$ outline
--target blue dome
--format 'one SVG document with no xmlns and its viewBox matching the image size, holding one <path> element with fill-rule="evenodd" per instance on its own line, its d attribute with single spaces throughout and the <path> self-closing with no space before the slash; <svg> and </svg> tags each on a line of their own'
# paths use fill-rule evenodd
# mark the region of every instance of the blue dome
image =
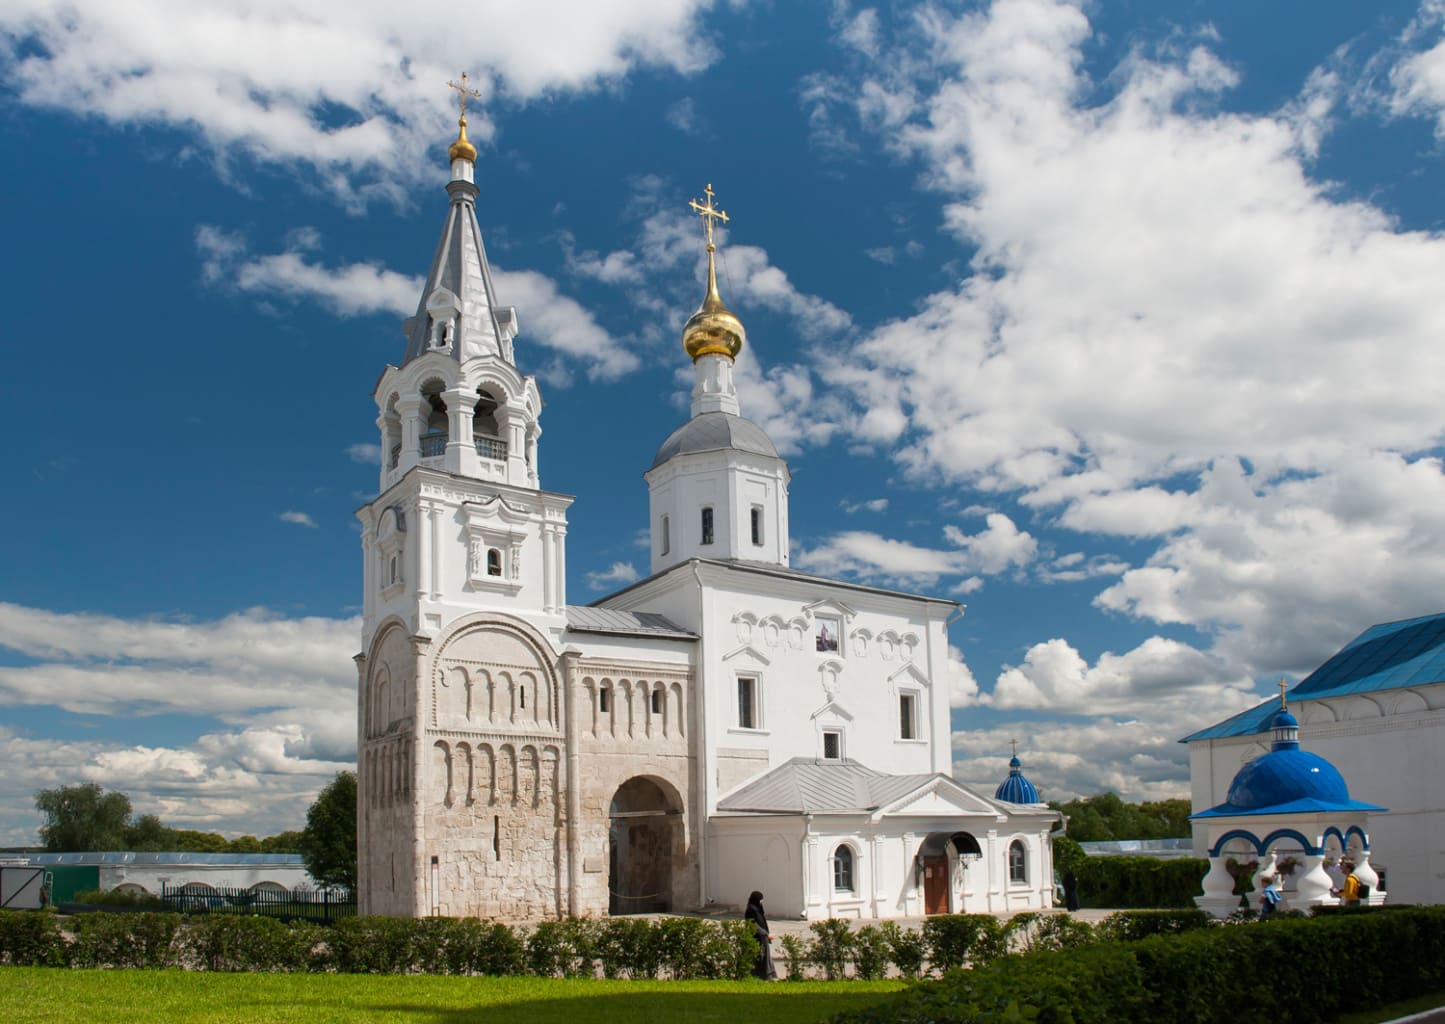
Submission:
<svg viewBox="0 0 1445 1024">
<path fill-rule="evenodd" d="M 1276 749 L 1244 765 L 1233 779 L 1226 800 L 1227 804 L 1242 811 L 1263 809 L 1302 800 L 1313 800 L 1331 804 L 1348 803 L 1350 799 L 1345 780 L 1336 768 L 1322 757 L 1296 748 Z"/>
<path fill-rule="evenodd" d="M 1299 723 L 1288 710 L 1282 709 L 1271 718 L 1267 724 L 1266 729 L 1270 730 L 1287 729 L 1299 729 Z"/>
<path fill-rule="evenodd" d="M 996 789 L 995 798 L 1001 801 L 1022 804 L 1035 804 L 1040 802 L 1039 794 L 1035 786 L 1021 773 L 1021 763 L 1015 754 L 1009 762 L 1010 770 L 1009 777 Z"/>
</svg>

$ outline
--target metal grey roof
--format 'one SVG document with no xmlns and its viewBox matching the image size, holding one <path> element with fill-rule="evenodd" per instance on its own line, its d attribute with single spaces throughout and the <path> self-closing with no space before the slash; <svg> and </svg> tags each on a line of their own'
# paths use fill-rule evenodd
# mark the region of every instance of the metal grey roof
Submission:
<svg viewBox="0 0 1445 1024">
<path fill-rule="evenodd" d="M 874 771 L 853 760 L 821 761 L 809 758 L 794 758 L 734 792 L 719 802 L 719 811 L 779 813 L 867 813 L 894 802 L 938 777 L 933 773 L 892 775 Z"/>
<path fill-rule="evenodd" d="M 60 853 L 35 853 L 18 855 L 26 858 L 31 866 L 170 865 L 253 866 L 279 866 L 304 868 L 304 858 L 299 854 L 180 852 L 149 852 L 110 851 L 106 852 Z"/>
<path fill-rule="evenodd" d="M 694 417 L 673 432 L 663 443 L 655 457 L 651 468 L 656 468 L 676 456 L 701 452 L 732 449 L 777 458 L 777 450 L 761 427 L 748 420 L 730 413 L 718 411 L 703 413 Z"/>
<path fill-rule="evenodd" d="M 695 635 L 658 613 L 626 611 L 588 606 L 567 605 L 566 611 L 568 629 L 583 632 L 633 634 L 664 636 L 695 640 Z"/>
<path fill-rule="evenodd" d="M 742 559 L 717 559 L 691 558 L 673 565 L 624 587 L 595 601 L 589 608 L 604 604 L 694 564 L 716 566 L 732 571 L 743 571 L 773 576 L 778 578 L 915 601 L 948 605 L 960 608 L 966 607 L 957 600 L 910 593 L 844 580 L 834 579 L 804 572 L 774 563 Z"/>
<path fill-rule="evenodd" d="M 1316 699 L 1445 682 L 1445 613 L 1371 626 L 1288 691 L 1289 699 Z M 1181 742 L 1246 735 L 1268 730 L 1270 719 L 1280 706 L 1277 698 L 1271 698 L 1256 706 L 1184 738 Z"/>
<path fill-rule="evenodd" d="M 448 185 L 451 201 L 441 237 L 415 315 L 404 323 L 408 343 L 401 366 L 429 351 L 427 299 L 439 288 L 446 288 L 461 304 L 459 329 L 448 354 L 459 361 L 469 344 L 500 355 L 504 353 L 496 318 L 500 314 L 509 319 L 513 313 L 498 306 L 480 229 L 473 204 L 478 189 L 469 182 L 453 181 Z"/>
</svg>

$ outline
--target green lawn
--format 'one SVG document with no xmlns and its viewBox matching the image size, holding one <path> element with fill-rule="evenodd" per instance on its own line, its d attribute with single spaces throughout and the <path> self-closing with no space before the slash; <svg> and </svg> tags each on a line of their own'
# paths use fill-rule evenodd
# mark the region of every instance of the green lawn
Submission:
<svg viewBox="0 0 1445 1024">
<path fill-rule="evenodd" d="M 897 982 L 807 982 L 803 983 L 627 981 L 411 976 L 247 974 L 128 970 L 111 971 L 0 967 L 0 1020 L 12 1024 L 101 1024 L 107 1022 L 183 1024 L 187 1022 L 298 1022 L 302 1024 L 341 1022 L 406 1022 L 410 1024 L 461 1024 L 512 1021 L 589 1024 L 593 1022 L 717 1024 L 787 1024 L 819 1021 L 836 1012 L 862 1007 L 903 986 Z"/>
</svg>

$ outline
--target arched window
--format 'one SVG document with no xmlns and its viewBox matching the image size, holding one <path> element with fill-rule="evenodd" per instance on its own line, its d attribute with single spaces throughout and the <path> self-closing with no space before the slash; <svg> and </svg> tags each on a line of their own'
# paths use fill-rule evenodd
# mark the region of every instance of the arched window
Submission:
<svg viewBox="0 0 1445 1024">
<path fill-rule="evenodd" d="M 602 686 L 599 691 L 599 711 L 602 713 L 609 713 L 611 701 L 611 690 L 609 686 Z"/>
<path fill-rule="evenodd" d="M 489 576 L 500 577 L 502 574 L 502 556 L 500 550 L 494 548 L 487 551 L 487 573 Z"/>
<path fill-rule="evenodd" d="M 398 580 L 398 555 L 392 555 L 389 564 L 389 577 L 388 584 L 395 584 Z"/>
<path fill-rule="evenodd" d="M 1009 877 L 1011 883 L 1027 883 L 1027 861 L 1024 843 L 1020 840 L 1015 840 L 1010 844 L 1008 853 L 1009 861 Z"/>
<path fill-rule="evenodd" d="M 841 845 L 835 849 L 832 860 L 833 868 L 834 891 L 850 893 L 854 891 L 854 854 L 851 848 L 846 845 Z"/>
</svg>

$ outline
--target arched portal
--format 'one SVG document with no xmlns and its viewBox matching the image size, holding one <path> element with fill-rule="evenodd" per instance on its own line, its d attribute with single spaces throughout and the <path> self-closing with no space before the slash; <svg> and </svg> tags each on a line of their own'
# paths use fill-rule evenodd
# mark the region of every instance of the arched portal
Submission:
<svg viewBox="0 0 1445 1024">
<path fill-rule="evenodd" d="M 926 836 L 920 846 L 915 862 L 923 889 L 925 914 L 943 914 L 967 911 L 967 898 L 971 893 L 967 871 L 971 863 L 981 863 L 982 851 L 976 838 L 969 832 L 935 832 Z M 960 879 L 962 887 L 956 907 L 951 905 L 954 878 Z"/>
<path fill-rule="evenodd" d="M 609 809 L 609 913 L 616 914 L 667 912 L 672 909 L 673 867 L 683 852 L 682 803 L 673 787 L 663 780 L 638 776 L 622 784 L 613 796 Z"/>
</svg>

